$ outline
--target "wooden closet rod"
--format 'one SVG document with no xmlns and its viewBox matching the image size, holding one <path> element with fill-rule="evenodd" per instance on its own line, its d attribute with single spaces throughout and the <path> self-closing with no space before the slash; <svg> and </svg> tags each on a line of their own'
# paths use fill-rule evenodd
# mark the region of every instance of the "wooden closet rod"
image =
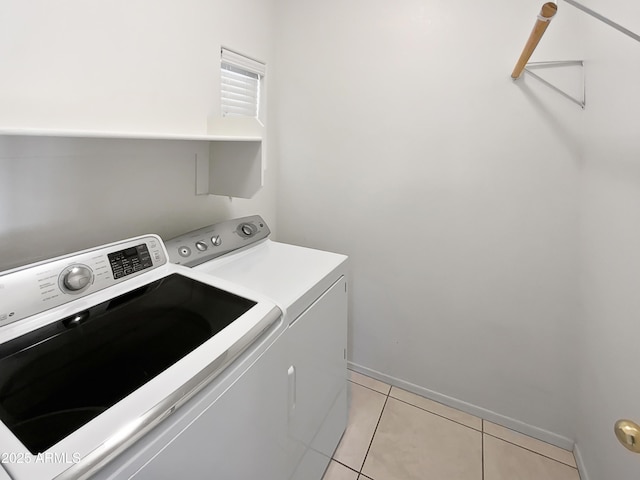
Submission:
<svg viewBox="0 0 640 480">
<path fill-rule="evenodd" d="M 521 74 L 547 28 L 551 20 L 557 12 L 557 5 L 552 2 L 547 2 L 542 6 L 541 11 L 527 42 L 517 63 L 511 75 L 512 79 L 517 79 Z"/>
</svg>

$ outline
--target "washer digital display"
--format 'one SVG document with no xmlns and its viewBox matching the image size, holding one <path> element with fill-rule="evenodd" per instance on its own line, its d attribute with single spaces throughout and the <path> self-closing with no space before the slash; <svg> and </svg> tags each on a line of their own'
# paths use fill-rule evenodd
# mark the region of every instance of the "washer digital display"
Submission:
<svg viewBox="0 0 640 480">
<path fill-rule="evenodd" d="M 140 271 L 153 266 L 152 260 L 146 244 L 141 244 L 134 247 L 132 247 L 109 254 L 108 257 L 111 267 L 114 279 L 118 279 Z"/>
</svg>

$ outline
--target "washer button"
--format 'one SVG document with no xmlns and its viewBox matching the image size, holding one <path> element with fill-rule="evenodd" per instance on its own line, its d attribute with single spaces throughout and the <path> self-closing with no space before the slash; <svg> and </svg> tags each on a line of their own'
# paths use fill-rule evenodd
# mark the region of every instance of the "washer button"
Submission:
<svg viewBox="0 0 640 480">
<path fill-rule="evenodd" d="M 199 251 L 203 251 L 207 250 L 208 246 L 205 242 L 201 241 L 196 242 L 196 247 Z"/>
<path fill-rule="evenodd" d="M 179 255 L 183 257 L 187 257 L 190 256 L 191 252 L 190 248 L 189 248 L 185 246 L 181 246 L 183 247 L 179 247 L 178 251 Z"/>
</svg>

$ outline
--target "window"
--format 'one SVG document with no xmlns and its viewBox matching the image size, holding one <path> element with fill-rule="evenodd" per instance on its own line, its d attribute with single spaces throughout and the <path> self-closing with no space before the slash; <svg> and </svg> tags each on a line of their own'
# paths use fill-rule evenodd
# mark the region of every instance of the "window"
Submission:
<svg viewBox="0 0 640 480">
<path fill-rule="evenodd" d="M 261 92 L 262 80 L 265 74 L 265 64 L 226 49 L 222 47 L 221 52 L 221 98 L 222 116 L 240 116 L 256 118 L 260 117 Z"/>
</svg>

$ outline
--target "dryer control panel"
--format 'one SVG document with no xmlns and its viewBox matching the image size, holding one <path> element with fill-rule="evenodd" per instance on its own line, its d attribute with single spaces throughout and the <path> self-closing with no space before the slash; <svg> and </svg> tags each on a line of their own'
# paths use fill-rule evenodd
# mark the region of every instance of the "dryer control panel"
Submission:
<svg viewBox="0 0 640 480">
<path fill-rule="evenodd" d="M 63 256 L 0 273 L 0 327 L 64 304 L 124 281 L 167 263 L 166 251 L 160 238 L 155 235 L 147 235 Z"/>
<path fill-rule="evenodd" d="M 190 267 L 195 266 L 225 254 L 248 246 L 265 239 L 270 235 L 270 229 L 259 215 L 255 215 L 226 221 L 210 225 L 174 238 L 165 242 L 170 262 Z"/>
</svg>

